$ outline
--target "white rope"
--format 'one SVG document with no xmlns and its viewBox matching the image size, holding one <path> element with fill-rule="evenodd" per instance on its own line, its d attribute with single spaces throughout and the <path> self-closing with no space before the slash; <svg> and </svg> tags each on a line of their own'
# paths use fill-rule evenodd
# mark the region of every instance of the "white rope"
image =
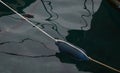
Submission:
<svg viewBox="0 0 120 73">
<path fill-rule="evenodd" d="M 107 68 L 117 72 L 120 73 L 120 70 L 117 69 L 107 65 L 101 62 L 94 59 L 90 57 L 89 58 L 90 60 L 94 62 L 103 66 Z"/>
<path fill-rule="evenodd" d="M 5 3 L 1 0 L 0 1 L 1 3 L 11 10 L 18 15 L 29 23 L 40 31 L 42 32 L 47 36 L 55 41 L 56 41 L 58 40 L 54 38 L 50 35 L 37 26 L 29 20 L 16 11 Z"/>
<path fill-rule="evenodd" d="M 81 52 L 92 61 L 103 66 L 108 68 L 119 73 L 120 73 L 120 70 L 114 68 L 103 63 L 91 58 L 92 57 L 88 57 L 82 50 L 80 50 L 76 47 L 71 44 L 68 43 L 62 40 L 58 40 L 54 38 L 50 35 L 37 26 L 26 18 L 12 8 L 5 3 L 1 0 L 0 1 L 1 3 L 11 10 L 25 20 L 33 26 L 35 27 L 40 31 L 44 33 L 44 34 L 52 39 L 57 42 L 57 41 L 61 41 L 66 43 L 71 46 L 75 48 L 79 51 Z"/>
</svg>

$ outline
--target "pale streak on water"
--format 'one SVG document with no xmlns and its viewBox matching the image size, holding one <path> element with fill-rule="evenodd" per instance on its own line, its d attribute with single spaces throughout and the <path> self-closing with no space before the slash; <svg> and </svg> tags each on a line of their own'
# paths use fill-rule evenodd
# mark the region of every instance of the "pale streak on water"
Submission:
<svg viewBox="0 0 120 73">
<path fill-rule="evenodd" d="M 47 37 L 42 33 L 38 31 L 28 23 L 27 22 L 23 20 L 15 14 L 11 15 L 9 15 L 1 17 L 0 20 L 0 29 L 2 30 L 0 33 L 0 51 L 4 52 L 8 52 L 12 53 L 19 54 L 34 56 L 42 56 L 38 58 L 33 58 L 21 56 L 16 56 L 8 55 L 4 53 L 0 53 L 0 60 L 1 58 L 0 65 L 0 73 L 34 73 L 64 73 L 68 72 L 69 73 L 89 73 L 91 72 L 79 71 L 77 70 L 76 66 L 72 64 L 62 63 L 58 58 L 54 56 L 55 54 L 57 52 L 58 52 L 57 48 L 52 40 Z M 29 6 L 23 10 L 26 14 L 30 14 L 34 16 L 35 17 L 30 19 L 30 20 L 42 29 L 44 30 L 54 37 L 57 38 L 64 40 L 66 40 L 65 38 L 68 34 L 68 30 L 74 29 L 77 30 L 89 30 L 90 28 L 90 24 L 92 19 L 92 15 L 97 11 L 100 5 L 101 0 L 64 0 L 66 1 L 58 0 L 37 0 Z M 26 4 L 21 0 L 17 0 L 20 5 L 11 4 L 12 7 L 13 5 L 13 8 L 17 8 L 18 7 L 23 6 Z M 45 55 L 43 58 L 42 55 Z M 54 55 L 53 56 L 49 56 L 52 55 Z"/>
</svg>

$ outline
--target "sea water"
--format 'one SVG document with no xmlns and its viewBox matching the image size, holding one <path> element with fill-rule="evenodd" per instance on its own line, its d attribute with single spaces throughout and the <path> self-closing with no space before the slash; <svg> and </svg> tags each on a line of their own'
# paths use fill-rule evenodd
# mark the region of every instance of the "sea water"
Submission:
<svg viewBox="0 0 120 73">
<path fill-rule="evenodd" d="M 119 37 L 120 37 L 119 33 L 120 31 L 119 26 L 120 22 L 119 19 L 120 15 L 118 10 L 114 9 L 107 1 L 95 0 L 41 0 L 31 0 L 27 1 L 19 0 L 4 0 L 4 2 L 5 2 L 17 11 L 28 18 L 31 21 L 55 38 L 64 40 L 69 42 L 79 47 L 84 49 L 88 55 L 92 57 L 105 63 L 115 67 L 120 68 L 120 62 L 119 64 L 120 59 L 119 55 L 119 45 L 120 41 Z M 1 58 L 0 65 L 0 72 L 3 73 L 57 73 L 62 73 L 60 72 L 67 73 L 65 72 L 72 73 L 115 73 L 105 68 L 103 68 L 103 67 L 89 61 L 88 62 L 80 61 L 77 60 L 67 54 L 59 53 L 59 51 L 53 40 L 50 39 L 42 33 L 37 30 L 24 20 L 1 4 L 0 5 L 0 38 L 0 60 Z M 23 56 L 25 55 L 29 55 L 29 57 L 27 56 Z M 31 57 L 33 56 L 39 56 L 37 57 Z M 15 54 L 10 54 L 10 53 L 14 53 Z"/>
</svg>

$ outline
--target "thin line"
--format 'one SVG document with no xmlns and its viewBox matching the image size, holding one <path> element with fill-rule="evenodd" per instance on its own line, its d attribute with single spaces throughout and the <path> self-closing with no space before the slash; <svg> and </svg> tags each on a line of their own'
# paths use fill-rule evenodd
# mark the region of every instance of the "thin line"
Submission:
<svg viewBox="0 0 120 73">
<path fill-rule="evenodd" d="M 45 5 L 43 0 L 41 0 L 42 3 L 46 11 L 50 16 L 50 17 L 46 19 L 49 20 L 52 18 L 52 14 L 48 11 L 46 6 Z"/>
<path fill-rule="evenodd" d="M 87 4 L 87 0 L 85 0 L 84 3 L 84 8 L 88 13 L 88 15 L 83 15 L 85 14 L 81 15 L 82 20 L 83 19 L 85 23 L 85 25 L 81 27 L 82 30 L 89 25 L 88 24 L 88 23 L 84 17 L 90 17 L 91 16 L 91 12 L 90 11 L 87 7 L 86 2 Z"/>
<path fill-rule="evenodd" d="M 114 68 L 103 63 L 91 58 L 92 57 L 88 57 L 81 49 L 79 49 L 73 45 L 69 43 L 62 40 L 58 40 L 54 38 L 40 28 L 26 18 L 13 9 L 1 0 L 0 1 L 0 2 L 8 8 L 21 17 L 33 26 L 35 27 L 40 31 L 44 33 L 44 34 L 52 39 L 57 42 L 58 41 L 64 42 L 69 45 L 73 47 L 79 51 L 81 52 L 92 61 L 103 66 L 108 68 L 119 73 L 120 73 L 120 70 Z M 12 54 L 15 55 L 17 54 Z M 28 55 L 28 57 L 29 57 L 29 56 Z M 31 57 L 31 56 L 30 55 L 30 57 Z"/>
<path fill-rule="evenodd" d="M 46 1 L 44 2 L 48 2 L 48 4 L 50 8 L 50 12 L 52 12 L 51 14 L 52 16 L 52 13 L 56 16 L 54 19 L 51 19 L 53 16 L 52 17 L 48 19 L 50 21 L 58 19 L 59 15 L 58 17 L 58 14 L 53 11 L 53 9 L 52 2 L 48 1 Z"/>
<path fill-rule="evenodd" d="M 105 64 L 92 58 L 91 57 L 87 57 L 92 61 L 105 67 L 112 70 L 117 72 L 120 73 L 120 70 L 117 69 Z"/>
<path fill-rule="evenodd" d="M 29 23 L 33 26 L 37 28 L 38 30 L 42 32 L 47 36 L 55 41 L 57 41 L 57 40 L 47 33 L 37 26 L 26 18 L 16 11 L 5 3 L 1 0 L 0 1 L 1 3 L 11 10 L 18 15 Z"/>
<path fill-rule="evenodd" d="M 56 55 L 26 55 L 15 53 L 8 52 L 4 51 L 0 51 L 0 53 L 6 54 L 10 55 L 15 56 L 27 57 L 34 58 L 47 57 L 52 57 Z"/>
<path fill-rule="evenodd" d="M 93 15 L 95 13 L 94 10 L 94 2 L 95 1 L 91 0 L 92 4 L 92 9 Z"/>
</svg>

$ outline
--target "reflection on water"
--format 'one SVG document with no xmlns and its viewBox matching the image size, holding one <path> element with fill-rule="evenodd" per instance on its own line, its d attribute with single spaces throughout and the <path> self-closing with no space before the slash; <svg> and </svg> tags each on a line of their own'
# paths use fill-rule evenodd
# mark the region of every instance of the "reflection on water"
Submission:
<svg viewBox="0 0 120 73">
<path fill-rule="evenodd" d="M 92 24 L 92 29 L 86 32 L 87 31 L 71 30 L 69 31 L 69 35 L 67 36 L 67 40 L 70 42 L 83 48 L 87 51 L 88 55 L 106 63 L 119 69 L 119 64 L 120 66 L 119 60 L 120 62 L 119 55 L 120 55 L 119 50 L 120 52 L 119 48 L 120 38 L 119 39 L 120 35 L 119 33 L 120 31 L 119 27 L 120 21 L 118 19 L 120 15 L 118 11 L 113 8 L 111 8 L 111 6 L 104 0 L 102 3 L 102 4 L 98 12 L 95 14 L 91 24 Z M 98 67 L 98 70 L 95 70 L 95 72 L 100 73 L 113 73 L 110 71 L 111 72 L 107 72 L 109 71 L 103 68 L 99 68 L 98 66 L 95 67 Z M 94 68 L 94 65 L 92 65 L 92 68 Z M 110 12 L 112 13 L 109 13 Z"/>
<path fill-rule="evenodd" d="M 115 9 L 111 8 L 108 3 L 104 0 L 101 5 L 101 7 L 100 4 L 101 0 L 76 0 L 72 1 L 66 0 L 67 1 L 57 0 L 31 0 L 27 1 L 19 0 L 11 0 L 13 1 L 4 0 L 4 1 L 31 21 L 54 37 L 57 38 L 61 39 L 66 40 L 74 44 L 85 49 L 89 56 L 93 57 L 94 58 L 117 68 L 119 68 L 120 63 L 118 62 L 120 61 L 119 56 L 119 44 L 120 38 L 119 40 L 120 35 L 118 33 L 120 32 L 119 27 L 120 22 L 118 19 L 120 15 L 119 14 Z M 3 8 L 0 8 L 0 16 L 2 16 L 0 19 L 0 51 L 2 51 L 0 58 L 3 60 L 0 62 L 1 68 L 0 66 L 0 71 L 5 73 L 20 73 L 17 71 L 24 71 L 21 73 L 27 73 L 25 72 L 32 73 L 40 73 L 38 72 L 47 73 L 62 73 L 60 72 L 67 73 L 65 72 L 74 73 L 115 73 L 105 68 L 104 68 L 91 62 L 87 62 L 79 61 L 66 54 L 60 53 L 56 53 L 57 49 L 57 48 L 52 40 L 51 40 L 42 33 L 37 31 L 35 28 L 30 25 L 24 20 L 15 14 L 11 15 L 8 15 L 13 13 L 1 4 L 0 5 Z M 3 71 L 6 70 L 7 68 L 7 72 Z M 100 9 L 98 11 L 99 5 Z M 20 67 L 15 67 L 18 65 Z M 9 54 L 10 55 L 5 55 L 5 54 Z M 83 31 L 86 30 L 88 31 Z"/>
<path fill-rule="evenodd" d="M 9 0 L 4 0 L 5 3 L 9 5 L 17 11 L 21 13 L 23 13 L 23 9 L 30 5 L 32 2 L 35 2 L 35 0 L 24 1 L 22 0 L 11 0 L 13 1 Z M 13 12 L 1 4 L 0 5 L 1 9 L 0 7 L 0 16 L 12 14 Z"/>
</svg>

